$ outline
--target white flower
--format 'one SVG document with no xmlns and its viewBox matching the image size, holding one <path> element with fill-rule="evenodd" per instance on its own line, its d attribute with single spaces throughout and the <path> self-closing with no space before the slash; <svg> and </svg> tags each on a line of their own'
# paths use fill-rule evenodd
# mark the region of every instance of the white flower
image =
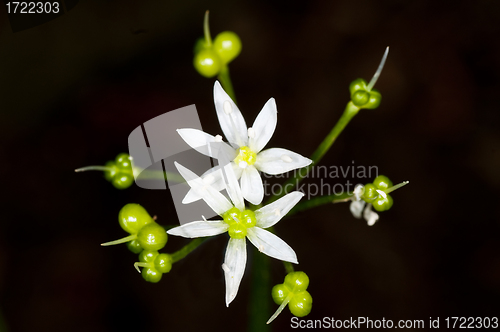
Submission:
<svg viewBox="0 0 500 332">
<path fill-rule="evenodd" d="M 365 220 L 366 220 L 368 225 L 370 226 L 374 225 L 379 218 L 378 214 L 372 210 L 372 204 L 367 204 L 361 197 L 364 187 L 363 185 L 357 185 L 354 190 L 353 195 L 351 199 L 350 210 L 354 217 L 360 219 L 362 215 Z M 366 204 L 366 209 L 365 207 Z"/>
<path fill-rule="evenodd" d="M 309 165 L 313 161 L 287 149 L 277 148 L 263 149 L 269 141 L 275 131 L 277 120 L 277 110 L 274 98 L 269 99 L 258 115 L 252 127 L 247 128 L 246 122 L 237 106 L 223 89 L 217 80 L 214 86 L 214 97 L 215 107 L 222 131 L 230 144 L 223 143 L 220 135 L 213 136 L 196 129 L 178 129 L 179 133 L 186 143 L 198 151 L 206 155 L 217 159 L 217 155 L 210 148 L 210 143 L 218 142 L 224 144 L 228 149 L 232 166 L 237 179 L 241 179 L 241 189 L 244 199 L 256 205 L 261 203 L 264 195 L 264 190 L 262 180 L 258 171 L 273 175 L 280 174 Z M 219 191 L 225 188 L 219 166 L 216 166 L 203 174 L 202 179 L 211 174 L 211 185 Z M 191 189 L 184 199 L 183 203 L 193 202 L 201 198 Z"/>
<path fill-rule="evenodd" d="M 188 169 L 177 163 L 175 164 L 179 172 L 185 179 L 194 192 L 202 198 L 224 220 L 204 220 L 196 221 L 168 230 L 168 234 L 191 238 L 210 236 L 228 232 L 230 237 L 222 267 L 225 273 L 226 291 L 225 299 L 227 307 L 236 295 L 245 269 L 247 256 L 246 249 L 246 238 L 262 252 L 271 257 L 298 264 L 296 255 L 293 249 L 278 237 L 265 229 L 274 225 L 295 206 L 304 194 L 297 191 L 290 193 L 278 200 L 255 211 L 246 210 L 242 194 L 235 175 L 230 164 L 224 167 L 224 179 L 227 180 L 226 187 L 231 201 L 214 188 Z"/>
</svg>

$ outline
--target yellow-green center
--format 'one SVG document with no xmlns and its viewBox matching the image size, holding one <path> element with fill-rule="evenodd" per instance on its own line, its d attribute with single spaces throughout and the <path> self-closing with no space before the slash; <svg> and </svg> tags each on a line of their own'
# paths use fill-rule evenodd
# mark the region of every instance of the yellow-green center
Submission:
<svg viewBox="0 0 500 332">
<path fill-rule="evenodd" d="M 256 218 L 254 212 L 249 210 L 240 211 L 238 208 L 234 207 L 227 211 L 223 215 L 223 219 L 225 223 L 229 225 L 228 232 L 231 238 L 238 239 L 244 238 L 247 234 L 247 229 L 256 226 Z"/>
<path fill-rule="evenodd" d="M 250 149 L 249 147 L 245 146 L 239 148 L 237 157 L 233 160 L 239 167 L 244 168 L 245 168 L 250 165 L 253 165 L 256 161 L 257 154 Z"/>
</svg>

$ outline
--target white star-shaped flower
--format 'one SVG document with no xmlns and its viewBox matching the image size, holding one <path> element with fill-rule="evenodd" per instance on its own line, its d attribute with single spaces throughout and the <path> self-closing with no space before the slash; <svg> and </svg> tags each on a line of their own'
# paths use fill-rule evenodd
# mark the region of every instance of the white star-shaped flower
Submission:
<svg viewBox="0 0 500 332">
<path fill-rule="evenodd" d="M 272 175 L 280 174 L 309 165 L 313 161 L 287 149 L 277 148 L 263 149 L 269 141 L 275 131 L 277 120 L 277 109 L 274 97 L 268 100 L 257 117 L 252 127 L 247 128 L 246 122 L 237 106 L 223 89 L 217 80 L 214 86 L 214 102 L 221 128 L 230 145 L 222 142 L 221 135 L 213 136 L 197 129 L 178 129 L 179 133 L 186 143 L 198 151 L 210 157 L 217 158 L 210 147 L 210 143 L 222 143 L 229 147 L 230 159 L 237 179 L 241 179 L 241 189 L 244 199 L 256 205 L 262 202 L 264 194 L 263 184 L 259 171 Z M 210 181 L 212 186 L 219 191 L 225 188 L 219 166 L 217 166 L 202 174 L 203 180 L 210 174 Z M 191 189 L 184 199 L 183 203 L 193 202 L 201 198 Z"/>
<path fill-rule="evenodd" d="M 194 221 L 169 230 L 168 234 L 190 238 L 204 237 L 221 234 L 227 231 L 230 237 L 225 256 L 225 260 L 222 268 L 225 274 L 226 290 L 225 300 L 227 306 L 233 301 L 237 293 L 245 269 L 247 256 L 246 249 L 246 237 L 260 251 L 271 257 L 298 264 L 296 254 L 290 246 L 278 237 L 265 229 L 274 225 L 294 207 L 305 194 L 297 191 L 288 194 L 280 199 L 257 210 L 253 211 L 246 209 L 241 191 L 231 165 L 227 164 L 224 168 L 223 180 L 230 198 L 229 200 L 217 190 L 182 165 L 174 163 L 178 170 L 194 192 L 202 198 L 223 220 L 209 220 Z"/>
</svg>

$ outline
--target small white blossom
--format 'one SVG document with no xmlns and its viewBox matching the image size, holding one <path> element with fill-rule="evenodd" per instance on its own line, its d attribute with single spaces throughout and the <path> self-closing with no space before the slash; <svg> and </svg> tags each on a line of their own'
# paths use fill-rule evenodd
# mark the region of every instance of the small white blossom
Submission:
<svg viewBox="0 0 500 332">
<path fill-rule="evenodd" d="M 247 256 L 246 247 L 246 237 L 260 251 L 273 258 L 298 264 L 297 257 L 293 249 L 286 243 L 278 237 L 265 229 L 274 225 L 294 207 L 305 194 L 298 191 L 290 193 L 274 202 L 254 211 L 256 222 L 255 226 L 246 228 L 246 236 L 242 238 L 230 238 L 226 251 L 224 264 L 222 266 L 225 275 L 226 287 L 226 305 L 228 306 L 236 296 L 245 269 Z M 223 181 L 226 180 L 225 186 L 230 197 L 230 201 L 221 193 L 210 185 L 206 184 L 201 178 L 180 164 L 174 163 L 178 170 L 194 192 L 198 195 L 221 217 L 229 210 L 235 207 L 242 213 L 245 209 L 243 197 L 231 164 L 227 164 L 224 168 Z M 193 238 L 217 235 L 229 231 L 230 226 L 223 220 L 216 220 L 210 221 L 202 220 L 191 222 L 169 230 L 168 234 L 189 238 Z"/>
<path fill-rule="evenodd" d="M 256 205 L 262 202 L 264 194 L 263 184 L 259 172 L 274 175 L 285 173 L 289 171 L 311 165 L 311 160 L 287 149 L 277 148 L 263 149 L 269 141 L 275 130 L 277 122 L 277 109 L 274 97 L 268 100 L 257 117 L 252 127 L 247 128 L 246 122 L 237 106 L 223 89 L 217 80 L 214 86 L 214 102 L 221 128 L 229 144 L 223 143 L 230 156 L 230 161 L 237 179 L 241 179 L 241 189 L 244 199 Z M 212 143 L 219 142 L 216 137 L 199 130 L 186 128 L 177 130 L 180 135 L 189 146 L 206 155 L 217 159 L 217 155 L 210 147 Z M 211 173 L 216 179 L 212 186 L 219 191 L 224 189 L 221 172 L 218 165 L 203 174 L 202 178 Z M 202 198 L 191 189 L 182 202 L 187 203 L 193 202 Z"/>
</svg>

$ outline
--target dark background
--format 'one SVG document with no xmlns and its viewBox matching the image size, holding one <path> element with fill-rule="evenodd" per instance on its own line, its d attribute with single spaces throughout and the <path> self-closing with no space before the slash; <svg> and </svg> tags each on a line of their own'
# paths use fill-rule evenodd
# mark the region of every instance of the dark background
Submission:
<svg viewBox="0 0 500 332">
<path fill-rule="evenodd" d="M 409 179 L 410 185 L 394 193 L 394 206 L 372 228 L 351 216 L 347 204 L 327 205 L 279 222 L 277 232 L 298 253 L 299 269 L 308 273 L 314 304 L 310 319 L 364 317 L 372 319 L 425 319 L 441 317 L 442 327 L 447 316 L 491 317 L 500 313 L 500 258 L 498 192 L 500 188 L 499 80 L 500 76 L 500 1 L 310 1 L 301 3 L 256 1 L 194 1 L 181 4 L 173 1 L 90 0 L 77 3 L 70 11 L 44 24 L 13 33 L 4 6 L 0 11 L 0 169 L 2 193 L 0 232 L 0 305 L 8 331 L 121 331 L 244 330 L 249 322 L 250 260 L 237 297 L 229 308 L 225 308 L 223 273 L 221 267 L 228 235 L 215 237 L 178 264 L 157 284 L 147 284 L 131 266 L 137 259 L 124 245 L 102 248 L 98 244 L 127 235 L 117 224 L 117 213 L 125 203 L 140 203 L 165 226 L 178 223 L 168 192 L 144 190 L 135 186 L 123 191 L 116 190 L 97 173 L 75 174 L 74 168 L 104 163 L 127 149 L 128 134 L 141 123 L 165 112 L 195 103 L 205 130 L 213 134 L 221 133 L 212 101 L 213 79 L 202 78 L 192 67 L 194 41 L 201 36 L 204 10 L 210 9 L 212 36 L 227 29 L 237 32 L 243 41 L 243 52 L 230 66 L 239 106 L 250 124 L 270 96 L 276 99 L 279 113 L 277 130 L 268 147 L 284 147 L 309 156 L 340 116 L 349 98 L 348 85 L 355 78 L 371 79 L 387 44 L 391 47 L 387 64 L 376 87 L 384 97 L 378 110 L 361 110 L 323 160 L 322 165 L 375 165 L 396 183 Z M 281 262 L 271 260 L 271 285 L 283 282 L 284 272 Z M 287 308 L 272 325 L 273 330 L 289 330 L 291 315 Z M 171 236 L 164 252 L 173 252 L 188 242 Z M 350 179 L 329 179 L 333 185 Z"/>
</svg>

